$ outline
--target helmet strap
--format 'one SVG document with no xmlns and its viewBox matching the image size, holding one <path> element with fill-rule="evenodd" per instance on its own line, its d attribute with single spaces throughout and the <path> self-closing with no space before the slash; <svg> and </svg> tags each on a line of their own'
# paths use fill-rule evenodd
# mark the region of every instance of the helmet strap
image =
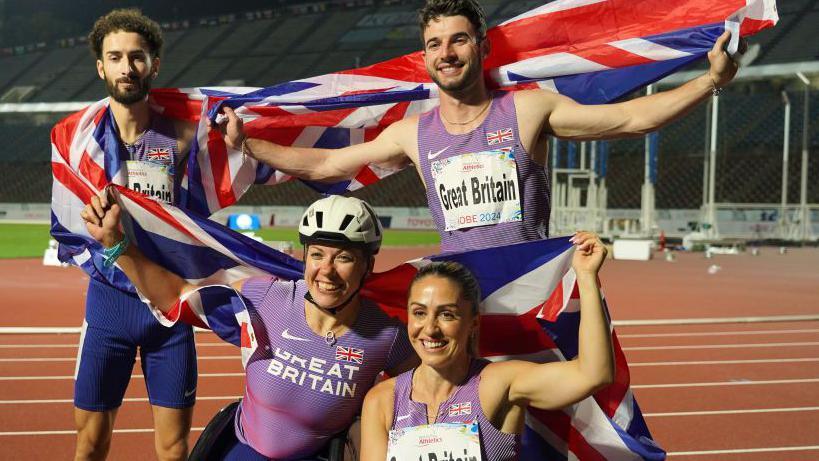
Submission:
<svg viewBox="0 0 819 461">
<path fill-rule="evenodd" d="M 373 268 L 373 257 L 368 252 L 364 254 L 368 259 L 368 267 L 361 279 L 359 285 L 356 289 L 345 301 L 334 307 L 325 307 L 316 302 L 308 290 L 304 295 L 304 299 L 318 308 L 327 312 L 333 315 L 337 315 L 342 310 L 356 297 L 362 288 L 367 277 Z"/>
</svg>

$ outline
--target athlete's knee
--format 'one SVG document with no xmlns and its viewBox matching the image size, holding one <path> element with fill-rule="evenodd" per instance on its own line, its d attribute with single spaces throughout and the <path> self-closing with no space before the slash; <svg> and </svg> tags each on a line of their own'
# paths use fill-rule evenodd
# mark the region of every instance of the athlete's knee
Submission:
<svg viewBox="0 0 819 461">
<path fill-rule="evenodd" d="M 110 448 L 115 411 L 101 412 L 90 412 L 83 410 L 75 409 L 75 422 L 77 430 L 77 434 L 75 456 L 75 460 L 104 460 Z"/>
<path fill-rule="evenodd" d="M 188 455 L 188 437 L 190 429 L 192 417 L 192 408 L 178 409 L 174 409 L 156 406 L 152 406 L 153 411 L 155 431 L 155 447 L 158 459 L 171 461 L 174 460 L 186 460 Z"/>
<path fill-rule="evenodd" d="M 188 447 L 187 436 L 173 440 L 169 440 L 158 437 L 155 440 L 155 446 L 157 457 L 161 461 L 183 461 L 187 459 L 188 453 Z"/>
</svg>

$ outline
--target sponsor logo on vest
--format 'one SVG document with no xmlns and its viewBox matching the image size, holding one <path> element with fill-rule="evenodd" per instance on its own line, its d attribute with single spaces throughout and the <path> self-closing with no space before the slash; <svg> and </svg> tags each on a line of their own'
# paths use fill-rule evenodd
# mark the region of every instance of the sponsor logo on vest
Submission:
<svg viewBox="0 0 819 461">
<path fill-rule="evenodd" d="M 285 329 L 281 334 L 282 338 L 290 340 L 301 341 L 311 341 L 308 339 L 299 337 L 292 335 L 288 332 L 288 329 Z"/>
<path fill-rule="evenodd" d="M 419 444 L 420 446 L 424 446 L 435 443 L 439 443 L 443 441 L 442 437 L 438 437 L 432 436 L 434 437 L 423 437 L 419 439 Z"/>
<path fill-rule="evenodd" d="M 446 146 L 446 147 L 434 153 L 432 153 L 431 149 L 428 153 L 428 159 L 430 160 L 434 159 L 447 150 L 451 146 Z"/>
</svg>

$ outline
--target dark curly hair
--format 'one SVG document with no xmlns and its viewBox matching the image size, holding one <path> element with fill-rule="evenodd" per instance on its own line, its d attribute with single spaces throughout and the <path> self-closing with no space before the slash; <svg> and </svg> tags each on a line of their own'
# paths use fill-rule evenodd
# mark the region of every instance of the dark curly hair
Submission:
<svg viewBox="0 0 819 461">
<path fill-rule="evenodd" d="M 422 43 L 423 41 L 423 33 L 430 21 L 434 20 L 441 17 L 462 16 L 466 17 L 473 26 L 478 34 L 478 42 L 485 38 L 487 27 L 485 14 L 479 3 L 475 0 L 427 0 L 425 4 L 418 12 L 418 18 Z"/>
<path fill-rule="evenodd" d="M 151 57 L 156 58 L 160 56 L 163 43 L 162 31 L 159 24 L 141 13 L 140 9 L 132 8 L 116 9 L 101 17 L 97 20 L 88 36 L 88 42 L 92 52 L 97 59 L 101 59 L 103 39 L 109 34 L 119 31 L 138 33 L 147 43 Z"/>
</svg>

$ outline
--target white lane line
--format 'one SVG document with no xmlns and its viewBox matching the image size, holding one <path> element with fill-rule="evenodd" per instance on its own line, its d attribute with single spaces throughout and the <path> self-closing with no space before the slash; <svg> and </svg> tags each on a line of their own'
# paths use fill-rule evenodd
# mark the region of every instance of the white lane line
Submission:
<svg viewBox="0 0 819 461">
<path fill-rule="evenodd" d="M 795 407 L 791 408 L 773 408 L 755 409 L 733 410 L 694 411 L 686 412 L 645 413 L 642 415 L 646 417 L 662 417 L 693 416 L 716 415 L 750 414 L 761 413 L 795 412 L 812 411 L 819 411 L 819 407 Z"/>
<path fill-rule="evenodd" d="M 734 344 L 718 344 L 696 345 L 661 346 L 647 346 L 625 347 L 622 348 L 623 351 L 656 350 L 677 350 L 700 349 L 745 348 L 762 348 L 785 347 L 819 346 L 819 342 L 787 342 L 783 343 L 756 343 Z"/>
<path fill-rule="evenodd" d="M 629 368 L 638 367 L 661 366 L 674 366 L 697 365 L 714 365 L 737 364 L 755 364 L 778 363 L 791 363 L 814 362 L 819 362 L 819 358 L 778 358 L 776 359 L 759 359 L 737 360 L 724 360 L 702 361 L 681 361 L 659 362 L 628 362 Z"/>
<path fill-rule="evenodd" d="M 0 358 L 0 363 L 5 362 L 12 362 L 10 363 L 19 362 L 76 362 L 76 357 L 38 358 Z M 197 360 L 241 360 L 241 356 L 237 354 L 238 355 L 214 356 L 198 356 Z M 136 357 L 136 361 L 140 361 L 140 357 Z"/>
<path fill-rule="evenodd" d="M 0 381 L 32 380 L 74 380 L 74 375 L 68 375 L 66 376 L 4 376 L 0 377 Z M 242 377 L 246 375 L 243 371 L 238 373 L 202 373 L 198 374 L 199 378 L 208 377 Z M 144 379 L 144 375 L 140 374 L 133 374 L 132 378 Z"/>
<path fill-rule="evenodd" d="M 819 320 L 819 315 L 815 314 L 810 314 L 806 315 L 791 315 L 769 316 L 729 317 L 699 318 L 656 319 L 636 320 L 616 320 L 611 323 L 616 327 L 645 326 L 676 325 L 711 324 L 738 323 L 755 323 L 778 322 L 814 321 Z"/>
<path fill-rule="evenodd" d="M 81 334 L 82 327 L 0 327 L 0 334 L 16 334 L 20 335 L 24 334 L 29 335 L 44 335 L 67 334 Z M 196 333 L 208 333 L 213 334 L 212 330 L 200 328 L 201 327 L 193 327 L 193 331 Z"/>
<path fill-rule="evenodd" d="M 73 399 L 40 399 L 38 400 L 0 400 L 0 404 L 12 405 L 31 404 L 60 404 L 69 403 L 73 404 Z M 197 396 L 196 401 L 231 401 L 241 399 L 242 395 L 235 395 L 233 396 Z M 122 402 L 147 402 L 150 400 L 146 397 L 142 398 L 124 398 Z"/>
<path fill-rule="evenodd" d="M 760 343 L 738 344 L 722 344 L 700 345 L 664 346 L 647 346 L 625 347 L 622 350 L 655 350 L 678 349 L 697 349 L 722 348 L 770 347 L 811 346 L 819 345 L 819 342 L 791 342 L 789 343 Z M 77 348 L 78 344 L 31 344 L 13 345 L 3 344 L 0 348 L 12 349 L 15 348 Z M 207 343 L 205 344 L 197 344 L 196 347 L 237 347 L 227 343 Z"/>
<path fill-rule="evenodd" d="M 774 447 L 756 448 L 734 449 L 698 451 L 674 452 L 668 452 L 666 456 L 695 456 L 706 455 L 729 454 L 752 453 L 777 452 L 794 451 L 810 451 L 819 450 L 819 445 L 813 445 L 809 446 Z"/>
<path fill-rule="evenodd" d="M 660 362 L 628 362 L 629 367 L 666 366 L 697 365 L 747 364 L 780 363 L 813 362 L 819 362 L 819 358 L 779 358 L 775 359 L 726 360 L 704 361 L 682 361 Z M 72 362 L 76 361 L 76 357 L 63 357 L 61 358 L 0 358 L 0 363 L 4 362 L 11 363 L 40 362 Z M 196 358 L 199 360 L 238 360 L 242 357 L 230 355 L 232 356 L 200 356 Z M 141 361 L 138 356 L 135 361 Z"/>
<path fill-rule="evenodd" d="M 697 361 L 678 361 L 656 362 L 628 362 L 629 367 L 676 366 L 699 365 L 751 364 L 790 363 L 800 363 L 819 362 L 819 358 L 777 358 L 775 359 L 763 359 L 729 360 Z M 61 357 L 59 358 L 0 358 L 0 363 L 21 363 L 32 362 L 36 363 L 49 362 L 75 362 L 77 357 Z M 241 360 L 240 356 L 229 355 L 231 356 L 198 356 L 197 360 Z M 139 356 L 135 360 L 140 361 Z"/>
<path fill-rule="evenodd" d="M 774 380 L 761 380 L 757 381 L 751 380 L 734 381 L 712 382 L 688 383 L 654 384 L 631 385 L 632 389 L 672 388 L 699 387 L 731 386 L 752 385 L 788 384 L 794 384 L 815 383 L 819 382 L 819 378 L 813 378 L 809 379 Z"/>
<path fill-rule="evenodd" d="M 44 349 L 53 348 L 78 348 L 78 343 L 70 344 L 50 344 L 44 343 L 42 344 L 0 344 L 0 349 L 29 348 L 40 348 Z M 237 347 L 235 345 L 225 342 L 216 342 L 212 343 L 206 342 L 208 343 L 196 343 L 196 347 Z"/>
<path fill-rule="evenodd" d="M 778 358 L 774 359 L 763 359 L 729 360 L 697 361 L 678 361 L 656 362 L 628 362 L 629 367 L 671 366 L 702 365 L 748 364 L 790 363 L 819 362 L 819 358 Z M 18 363 L 33 362 L 37 363 L 48 362 L 75 362 L 77 357 L 41 358 L 0 358 L 0 363 Z M 198 356 L 197 360 L 239 360 L 242 358 L 237 355 L 230 355 L 226 356 Z M 139 356 L 135 360 L 140 361 Z"/>
<path fill-rule="evenodd" d="M 725 336 L 748 335 L 779 334 L 819 333 L 819 329 L 795 329 L 791 330 L 754 330 L 732 331 L 699 332 L 679 333 L 656 333 L 634 334 L 617 334 L 618 338 L 641 338 L 664 337 L 680 337 L 703 336 Z"/>
<path fill-rule="evenodd" d="M 819 315 L 813 314 L 801 315 L 757 316 L 731 317 L 682 318 L 668 319 L 649 319 L 627 320 L 616 320 L 611 323 L 616 327 L 645 326 L 680 325 L 703 324 L 748 323 L 787 322 L 812 321 L 819 320 Z M 0 327 L 0 334 L 80 334 L 81 327 Z M 210 330 L 194 327 L 194 331 L 198 333 L 214 333 Z"/>
<path fill-rule="evenodd" d="M 22 431 L 0 432 L 0 436 L 30 436 L 53 435 L 67 435 L 76 436 L 76 430 L 54 430 L 52 431 Z M 151 433 L 155 432 L 153 428 L 148 428 L 146 429 L 114 429 L 112 433 L 119 434 Z M 201 432 L 205 427 L 192 427 L 190 432 Z"/>
</svg>

